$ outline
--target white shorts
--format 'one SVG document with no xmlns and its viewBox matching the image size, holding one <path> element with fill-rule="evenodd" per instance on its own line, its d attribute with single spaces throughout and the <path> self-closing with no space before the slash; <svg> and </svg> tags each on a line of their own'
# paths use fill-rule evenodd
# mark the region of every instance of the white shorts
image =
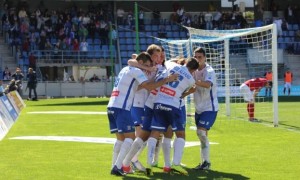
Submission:
<svg viewBox="0 0 300 180">
<path fill-rule="evenodd" d="M 290 82 L 286 82 L 284 86 L 286 88 L 290 89 L 291 87 L 291 83 Z"/>
<path fill-rule="evenodd" d="M 242 96 L 243 96 L 244 100 L 248 102 L 253 101 L 254 101 L 253 93 L 247 85 L 243 83 L 240 87 L 240 91 Z"/>
</svg>

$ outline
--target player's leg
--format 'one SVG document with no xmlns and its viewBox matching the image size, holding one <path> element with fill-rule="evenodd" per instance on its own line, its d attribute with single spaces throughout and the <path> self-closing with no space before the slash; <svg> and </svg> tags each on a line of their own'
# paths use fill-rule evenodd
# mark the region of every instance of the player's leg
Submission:
<svg viewBox="0 0 300 180">
<path fill-rule="evenodd" d="M 164 134 L 162 141 L 162 147 L 164 158 L 164 169 L 163 167 L 164 172 L 170 172 L 171 168 L 171 161 L 170 157 L 171 153 L 171 142 L 173 134 L 173 132 L 171 126 L 169 126 L 167 132 L 165 133 Z"/>
<path fill-rule="evenodd" d="M 283 91 L 283 92 L 285 96 L 286 90 L 286 85 L 287 87 L 286 83 L 285 83 Z"/>
<path fill-rule="evenodd" d="M 114 168 L 116 167 L 118 169 L 122 169 L 122 164 L 125 157 L 129 151 L 133 142 L 133 139 L 135 139 L 135 129 L 133 121 L 131 120 L 131 116 L 130 111 L 122 110 L 122 109 L 118 112 L 120 112 L 116 119 L 119 134 L 123 134 L 121 135 L 124 136 L 124 141 L 120 149 L 120 151 L 116 160 Z"/>
<path fill-rule="evenodd" d="M 249 121 L 253 121 L 254 119 L 254 107 L 255 107 L 253 102 L 248 102 L 247 107 L 248 114 L 249 118 Z"/>
<path fill-rule="evenodd" d="M 146 145 L 146 141 L 147 141 L 150 135 L 151 131 L 151 123 L 153 116 L 153 110 L 150 108 L 146 106 L 145 109 L 144 116 L 144 120 L 140 123 L 142 123 L 141 129 L 137 131 L 141 132 L 137 134 L 137 137 L 133 143 L 131 148 L 124 160 L 123 163 L 123 165 L 128 167 L 132 161 L 133 168 L 134 166 L 135 170 L 137 170 L 141 171 L 145 171 L 144 165 L 143 167 L 142 164 L 138 163 L 140 161 L 133 161 L 135 160 L 134 156 L 139 156 L 139 155 L 142 151 Z"/>
<path fill-rule="evenodd" d="M 152 161 L 152 166 L 156 167 L 158 166 L 159 154 L 162 147 L 163 134 L 160 134 L 160 135 L 157 142 L 155 149 L 155 153 Z"/>
<path fill-rule="evenodd" d="M 199 165 L 194 168 L 194 169 L 199 170 L 204 170 L 209 169 L 211 164 L 210 159 L 210 146 L 208 136 L 208 131 L 213 125 L 217 116 L 217 112 L 209 111 L 207 111 L 200 114 L 196 114 L 195 117 L 195 122 L 197 126 L 197 135 L 199 139 L 201 144 L 200 148 L 201 160 Z"/>
<path fill-rule="evenodd" d="M 172 118 L 173 121 L 172 124 L 176 125 L 171 128 L 176 129 L 175 131 L 176 137 L 173 143 L 173 149 L 174 149 L 172 165 L 172 169 L 182 174 L 186 175 L 189 173 L 181 166 L 181 162 L 183 154 L 185 143 L 185 125 L 186 121 L 185 118 L 181 117 L 183 116 L 181 109 L 174 109 L 172 113 L 175 115 Z"/>
</svg>

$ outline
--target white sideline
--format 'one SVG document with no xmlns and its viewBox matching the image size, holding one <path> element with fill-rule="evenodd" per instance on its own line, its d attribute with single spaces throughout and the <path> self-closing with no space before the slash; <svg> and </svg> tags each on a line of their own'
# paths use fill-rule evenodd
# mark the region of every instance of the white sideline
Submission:
<svg viewBox="0 0 300 180">
<path fill-rule="evenodd" d="M 21 136 L 17 137 L 13 137 L 9 139 L 14 140 L 40 140 L 55 141 L 59 141 L 76 142 L 95 143 L 112 144 L 114 144 L 116 140 L 115 138 L 94 137 L 87 137 L 69 136 Z M 185 147 L 199 146 L 200 144 L 200 142 L 196 141 L 190 141 L 192 142 L 187 141 L 185 145 Z M 220 144 L 215 142 L 214 142 L 210 142 L 210 144 Z"/>
</svg>

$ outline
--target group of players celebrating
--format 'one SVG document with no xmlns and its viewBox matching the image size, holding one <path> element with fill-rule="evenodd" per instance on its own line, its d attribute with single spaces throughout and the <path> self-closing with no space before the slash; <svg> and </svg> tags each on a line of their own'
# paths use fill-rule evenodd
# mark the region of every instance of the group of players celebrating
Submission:
<svg viewBox="0 0 300 180">
<path fill-rule="evenodd" d="M 124 67 L 119 73 L 114 85 L 107 109 L 110 129 L 110 133 L 115 133 L 117 139 L 114 145 L 113 152 L 111 175 L 123 176 L 138 171 L 142 171 L 149 175 L 153 175 L 152 167 L 157 166 L 159 147 L 161 147 L 164 155 L 164 162 L 163 171 L 167 173 L 173 171 L 186 175 L 188 174 L 185 167 L 181 164 L 182 156 L 184 151 L 185 141 L 186 114 L 184 97 L 194 92 L 195 110 L 195 124 L 198 126 L 196 132 L 201 144 L 200 149 L 200 164 L 192 169 L 199 170 L 206 170 L 210 168 L 208 131 L 214 123 L 217 116 L 218 106 L 216 77 L 213 68 L 206 62 L 205 49 L 199 47 L 194 50 L 193 57 L 189 58 L 178 58 L 169 60 L 165 60 L 164 49 L 157 45 L 153 44 L 148 46 L 147 52 L 143 52 L 128 61 L 129 66 Z M 148 147 L 146 168 L 138 161 L 138 157 L 145 147 Z M 171 141 L 174 133 L 176 136 L 173 142 L 173 156 L 172 161 L 170 156 L 171 152 Z"/>
</svg>

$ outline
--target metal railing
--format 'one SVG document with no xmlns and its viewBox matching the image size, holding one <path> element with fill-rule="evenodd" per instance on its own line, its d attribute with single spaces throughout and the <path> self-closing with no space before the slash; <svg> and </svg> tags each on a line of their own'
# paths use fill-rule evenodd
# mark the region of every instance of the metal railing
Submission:
<svg viewBox="0 0 300 180">
<path fill-rule="evenodd" d="M 47 66 L 51 65 L 49 66 L 59 65 L 63 66 L 68 65 L 85 65 L 87 64 L 105 66 L 109 66 L 113 63 L 111 62 L 116 62 L 116 52 L 115 50 L 112 54 L 112 58 L 111 60 L 111 55 L 109 50 L 95 50 L 85 51 L 63 50 L 58 51 L 52 50 L 34 50 L 30 52 L 32 52 L 36 58 L 38 67 Z"/>
</svg>

